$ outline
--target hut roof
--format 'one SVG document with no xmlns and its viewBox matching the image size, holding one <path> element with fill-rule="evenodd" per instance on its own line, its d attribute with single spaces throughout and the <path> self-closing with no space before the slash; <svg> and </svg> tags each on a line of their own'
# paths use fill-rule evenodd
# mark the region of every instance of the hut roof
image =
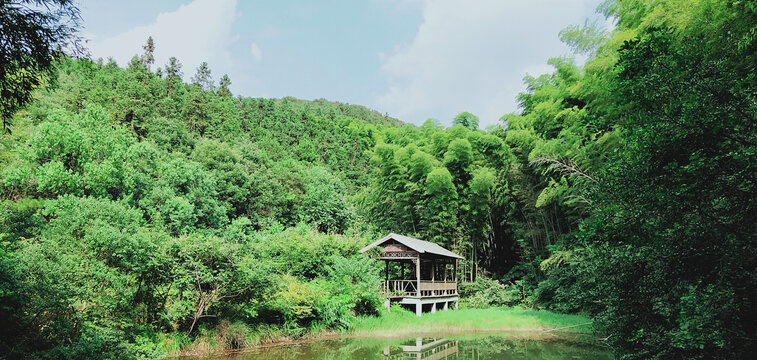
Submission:
<svg viewBox="0 0 757 360">
<path fill-rule="evenodd" d="M 374 247 L 381 245 L 390 240 L 394 240 L 420 253 L 427 253 L 452 258 L 463 259 L 463 257 L 452 252 L 434 243 L 413 238 L 393 233 L 390 234 L 381 239 L 374 242 L 360 250 L 359 252 L 363 253 Z"/>
</svg>

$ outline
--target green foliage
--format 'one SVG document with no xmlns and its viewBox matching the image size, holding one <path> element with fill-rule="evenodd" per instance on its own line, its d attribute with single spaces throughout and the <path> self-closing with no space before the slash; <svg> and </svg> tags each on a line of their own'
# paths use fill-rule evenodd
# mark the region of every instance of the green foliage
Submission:
<svg viewBox="0 0 757 360">
<path fill-rule="evenodd" d="M 329 268 L 328 277 L 335 285 L 332 291 L 334 295 L 339 295 L 348 306 L 348 310 L 353 314 L 357 316 L 366 315 L 376 315 L 381 303 L 379 296 L 378 289 L 381 282 L 378 269 L 375 263 L 368 258 L 355 256 L 350 258 L 336 257 L 333 260 L 333 265 Z M 338 319 L 342 316 L 332 316 L 332 318 Z"/>
<path fill-rule="evenodd" d="M 344 194 L 345 190 L 341 180 L 329 173 L 327 169 L 320 167 L 309 168 L 306 175 L 305 190 L 302 202 L 302 221 L 314 224 L 321 232 L 335 232 L 339 233 L 343 232 L 347 229 L 354 217 L 354 215 L 345 200 Z"/>
<path fill-rule="evenodd" d="M 26 239 L 30 239 L 38 236 L 44 225 L 45 219 L 39 215 L 38 210 L 44 206 L 44 202 L 38 199 L 30 198 L 26 198 L 16 201 L 3 201 L 0 205 L 0 245 L 4 248 L 7 246 L 14 248 L 17 242 Z"/>
<path fill-rule="evenodd" d="M 580 254 L 581 249 L 576 249 L 575 252 L 556 250 L 546 259 L 541 262 L 539 267 L 540 273 L 543 277 L 532 291 L 534 300 L 540 307 L 554 311 L 565 313 L 582 313 L 595 316 L 604 309 L 599 301 L 601 295 L 597 290 L 597 274 L 591 267 L 592 263 L 587 261 Z"/>
<path fill-rule="evenodd" d="M 364 243 L 358 238 L 342 235 L 320 233 L 311 228 L 304 226 L 299 226 L 281 231 L 270 233 L 257 233 L 254 241 L 250 245 L 258 258 L 267 259 L 268 264 L 279 274 L 290 273 L 304 280 L 310 280 L 327 273 L 333 259 L 331 255 L 338 254 L 349 256 L 356 254 Z"/>
<path fill-rule="evenodd" d="M 79 10 L 77 4 L 70 0 L 23 0 L 21 1 L 3 1 L 0 5 L 0 21 L 3 25 L 0 35 L 0 116 L 3 121 L 3 132 L 10 132 L 11 118 L 17 109 L 31 102 L 33 90 L 42 84 L 50 76 L 56 74 L 53 70 L 55 60 L 68 45 L 78 46 L 78 39 L 75 34 L 79 26 Z"/>
<path fill-rule="evenodd" d="M 512 306 L 520 304 L 522 295 L 517 286 L 513 284 L 505 285 L 498 281 L 484 276 L 479 276 L 475 282 L 461 282 L 458 287 L 462 306 L 472 308 L 477 308 L 481 309 L 485 308 L 505 306 Z"/>
<path fill-rule="evenodd" d="M 184 153 L 189 153 L 194 142 L 189 137 L 189 133 L 185 123 L 174 119 L 168 119 L 161 117 L 150 119 L 146 125 L 146 138 L 152 141 L 159 147 L 167 151 L 174 151 Z"/>
<path fill-rule="evenodd" d="M 62 58 L 59 63 L 59 87 L 40 90 L 27 112 L 19 114 L 15 135 L 3 138 L 0 162 L 0 279 L 0 303 L 3 326 L 0 348 L 8 357 L 95 358 L 155 358 L 213 335 L 228 349 L 255 343 L 246 329 L 274 328 L 292 336 L 323 327 L 347 328 L 356 315 L 374 314 L 379 305 L 373 261 L 354 255 L 375 236 L 360 233 L 369 227 L 353 213 L 349 198 L 368 177 L 369 150 L 379 129 L 399 123 L 364 108 L 323 101 L 240 99 L 225 96 L 223 83 L 218 96 L 180 81 L 181 64 L 171 59 L 162 78 L 149 71 L 151 46 L 147 45 L 145 54 L 131 62 L 126 69 L 85 59 Z M 155 335 L 162 332 L 183 333 L 174 343 Z M 295 143 L 311 144 L 296 154 L 288 150 Z"/>
<path fill-rule="evenodd" d="M 557 75 L 570 82 L 561 83 L 547 77 L 528 79 L 531 93 L 520 96 L 525 115 L 507 117 L 518 130 L 508 141 L 528 151 L 529 166 L 543 167 L 542 173 L 560 175 L 547 180 L 536 198 L 537 209 L 575 209 L 580 217 L 591 216 L 568 234 L 546 242 L 546 248 L 554 252 L 533 259 L 543 265 L 532 276 L 540 280 L 532 295 L 539 305 L 561 311 L 578 311 L 597 315 L 599 327 L 626 358 L 747 358 L 754 346 L 748 339 L 753 337 L 756 329 L 745 320 L 755 316 L 752 308 L 755 269 L 750 242 L 756 232 L 751 214 L 755 213 L 752 177 L 755 151 L 754 102 L 754 76 L 747 69 L 755 60 L 753 31 L 756 11 L 742 2 L 694 1 L 606 1 L 600 9 L 617 18 L 618 28 L 603 40 L 589 30 L 568 29 L 565 33 L 579 50 L 590 50 L 594 54 L 580 74 L 557 62 Z M 561 110 L 548 99 L 561 91 L 568 96 L 560 104 L 578 104 L 571 111 Z M 526 126 L 530 116 L 535 122 L 533 128 Z M 585 129 L 601 130 L 597 134 L 585 133 Z"/>
<path fill-rule="evenodd" d="M 144 53 L 141 58 L 142 63 L 146 66 L 147 70 L 150 70 L 150 66 L 154 63 L 154 52 L 155 48 L 154 43 L 152 36 L 149 36 L 146 43 L 143 47 Z"/>
<path fill-rule="evenodd" d="M 202 62 L 198 68 L 196 74 L 192 78 L 192 83 L 199 86 L 202 90 L 210 92 L 214 91 L 214 87 L 213 82 L 211 75 L 211 70 L 210 70 L 207 62 Z"/>
<path fill-rule="evenodd" d="M 462 112 L 455 116 L 453 120 L 452 124 L 462 126 L 474 130 L 478 129 L 479 125 L 479 121 L 478 117 L 468 112 Z"/>
<path fill-rule="evenodd" d="M 219 85 L 219 87 L 217 93 L 218 95 L 223 97 L 227 97 L 232 95 L 229 89 L 230 84 L 231 86 L 231 81 L 228 75 L 224 74 L 220 80 Z"/>
<path fill-rule="evenodd" d="M 372 162 L 374 171 L 370 186 L 356 196 L 357 212 L 383 231 L 415 234 L 421 238 L 436 242 L 466 256 L 469 263 L 463 268 L 474 279 L 480 262 L 491 264 L 496 263 L 504 253 L 495 251 L 495 243 L 510 241 L 497 236 L 500 225 L 499 219 L 491 216 L 497 208 L 495 204 L 499 182 L 496 174 L 506 163 L 501 160 L 509 151 L 499 136 L 461 126 L 455 126 L 445 129 L 432 119 L 418 129 L 405 129 L 401 132 L 387 129 L 385 136 L 374 148 Z"/>
<path fill-rule="evenodd" d="M 479 130 L 477 117 L 461 112 L 448 129 L 432 118 L 416 128 L 362 107 L 319 100 L 233 98 L 225 75 L 216 90 L 205 62 L 189 85 L 181 82 L 181 64 L 173 57 L 159 74 L 151 72 L 153 43 L 123 69 L 110 62 L 63 58 L 58 61 L 58 87 L 41 87 L 26 110 L 15 115 L 14 135 L 0 138 L 0 350 L 9 357 L 110 358 L 160 357 L 163 350 L 214 343 L 228 349 L 255 343 L 255 333 L 299 335 L 323 328 L 349 329 L 372 321 L 357 316 L 375 314 L 379 305 L 376 264 L 356 252 L 380 233 L 397 232 L 432 240 L 466 257 L 458 268 L 464 304 L 471 307 L 522 305 L 596 316 L 597 327 L 625 358 L 748 358 L 757 337 L 754 291 L 757 286 L 754 242 L 756 126 L 754 69 L 757 9 L 751 1 L 608 0 L 599 9 L 619 24 L 610 34 L 590 23 L 561 32 L 562 39 L 589 58 L 582 67 L 569 58 L 552 58 L 553 73 L 523 79 L 528 91 L 518 96 L 522 112 L 503 116 L 502 124 Z M 18 80 L 18 63 L 3 61 L 2 85 Z M 19 84 L 18 100 L 42 82 Z M 3 5 L 1 16 L 8 16 L 11 5 Z M 497 314 L 476 309 L 483 317 Z"/>
<path fill-rule="evenodd" d="M 756 128 L 753 120 L 755 79 L 747 64 L 755 62 L 755 54 L 740 52 L 744 36 L 751 31 L 756 13 L 740 4 L 700 0 L 681 13 L 668 14 L 663 11 L 677 3 L 659 2 L 650 5 L 644 17 L 627 21 L 629 27 L 639 22 L 636 36 L 621 46 L 616 69 L 618 76 L 612 90 L 634 114 L 622 116 L 624 136 L 621 150 L 604 173 L 595 196 L 599 206 L 596 216 L 580 233 L 582 239 L 598 250 L 592 264 L 599 273 L 613 273 L 608 277 L 598 277 L 598 285 L 608 305 L 600 320 L 604 327 L 615 334 L 616 342 L 636 357 L 655 358 L 687 357 L 692 358 L 743 358 L 755 348 L 751 342 L 739 340 L 753 337 L 757 329 L 745 319 L 754 318 L 755 257 L 744 255 L 754 252 L 755 214 L 754 161 Z M 730 20 L 727 26 L 719 20 L 712 23 L 696 20 L 702 16 Z M 616 10 L 625 15 L 626 3 Z"/>
<path fill-rule="evenodd" d="M 431 171 L 428 175 L 425 182 L 425 193 L 427 198 L 423 215 L 424 222 L 421 223 L 425 226 L 429 240 L 436 242 L 448 247 L 451 245 L 450 240 L 447 236 L 453 232 L 457 223 L 457 209 L 455 205 L 458 199 L 458 194 L 453 183 L 453 177 L 447 169 L 443 168 L 438 168 Z"/>
<path fill-rule="evenodd" d="M 95 354 L 104 358 L 130 358 L 143 351 L 153 352 L 138 322 L 131 324 L 132 319 L 149 320 L 140 309 L 160 304 L 156 291 L 164 282 L 165 259 L 159 249 L 158 238 L 151 236 L 143 226 L 142 214 L 138 210 L 106 200 L 65 196 L 58 200 L 50 201 L 40 213 L 50 220 L 38 238 L 29 240 L 11 257 L 19 274 L 28 274 L 20 278 L 16 293 L 23 299 L 13 311 L 40 315 L 20 320 L 22 341 L 14 346 L 13 351 L 27 351 L 32 347 L 46 356 L 80 357 Z"/>
<path fill-rule="evenodd" d="M 375 315 L 381 303 L 377 292 L 379 281 L 378 271 L 371 260 L 364 258 L 351 258 L 335 257 L 333 266 L 329 268 L 325 277 L 306 282 L 290 275 L 283 275 L 279 288 L 261 307 L 262 316 L 282 323 L 284 331 L 292 335 L 300 335 L 309 327 L 325 327 L 340 329 L 348 329 L 357 315 Z"/>
</svg>

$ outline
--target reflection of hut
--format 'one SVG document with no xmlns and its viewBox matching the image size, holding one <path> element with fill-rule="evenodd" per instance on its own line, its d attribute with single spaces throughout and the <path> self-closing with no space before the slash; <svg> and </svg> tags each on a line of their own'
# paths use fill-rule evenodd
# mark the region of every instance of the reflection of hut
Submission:
<svg viewBox="0 0 757 360">
<path fill-rule="evenodd" d="M 387 360 L 404 359 L 421 359 L 428 360 L 447 359 L 449 358 L 454 359 L 458 359 L 458 341 L 451 341 L 441 338 L 417 338 L 414 344 L 408 345 L 403 345 L 398 348 L 394 349 L 387 347 L 384 350 L 382 358 Z"/>
<path fill-rule="evenodd" d="M 415 312 L 419 317 L 425 304 L 434 313 L 439 305 L 446 311 L 451 304 L 457 307 L 458 300 L 457 285 L 457 260 L 462 257 L 434 243 L 392 233 L 362 249 L 361 253 L 378 246 L 384 246 L 380 258 L 386 262 L 385 281 L 382 287 L 382 293 L 386 299 L 384 304 L 389 308 L 392 301 L 405 305 L 415 305 Z M 390 264 L 395 268 L 390 270 Z M 406 264 L 409 269 L 406 273 Z M 396 265 L 400 266 L 399 272 Z"/>
</svg>

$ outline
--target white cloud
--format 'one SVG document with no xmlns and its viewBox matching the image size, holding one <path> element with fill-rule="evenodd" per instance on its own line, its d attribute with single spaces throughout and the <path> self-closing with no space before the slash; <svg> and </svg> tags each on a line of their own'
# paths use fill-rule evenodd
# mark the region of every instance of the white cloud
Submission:
<svg viewBox="0 0 757 360">
<path fill-rule="evenodd" d="M 470 111 L 480 117 L 482 126 L 495 123 L 502 114 L 518 110 L 515 98 L 523 89 L 522 78 L 527 72 L 535 75 L 552 70 L 545 64 L 549 58 L 568 54 L 568 48 L 559 42 L 559 30 L 570 24 L 581 24 L 587 16 L 591 16 L 598 0 L 529 0 L 426 0 L 422 5 L 423 21 L 411 43 L 400 45 L 389 54 L 379 53 L 382 73 L 389 83 L 388 90 L 376 98 L 374 105 L 405 121 L 420 123 L 430 116 L 449 124 L 457 112 Z"/>
<path fill-rule="evenodd" d="M 251 45 L 251 53 L 256 62 L 259 62 L 262 58 L 262 52 L 257 44 L 258 43 L 253 42 Z"/>
<path fill-rule="evenodd" d="M 228 48 L 233 41 L 232 32 L 232 25 L 236 17 L 236 0 L 196 0 L 171 12 L 160 13 L 152 24 L 133 28 L 127 31 L 111 37 L 100 39 L 95 38 L 90 41 L 90 51 L 93 57 L 113 58 L 123 67 L 133 56 L 144 52 L 142 48 L 149 36 L 153 36 L 155 47 L 155 66 L 162 66 L 166 64 L 169 57 L 174 56 L 184 65 L 185 78 L 189 78 L 202 61 L 207 61 L 216 76 L 229 71 L 232 66 L 232 59 Z"/>
</svg>

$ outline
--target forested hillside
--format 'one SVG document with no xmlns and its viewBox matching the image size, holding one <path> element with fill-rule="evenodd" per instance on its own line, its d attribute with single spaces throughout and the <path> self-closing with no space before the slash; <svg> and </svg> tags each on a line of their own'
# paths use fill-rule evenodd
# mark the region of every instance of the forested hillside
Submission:
<svg viewBox="0 0 757 360">
<path fill-rule="evenodd" d="M 198 328 L 238 332 L 230 347 L 244 346 L 250 327 L 259 327 L 258 333 L 300 334 L 309 327 L 346 327 L 351 316 L 375 313 L 378 304 L 375 272 L 367 259 L 350 257 L 375 236 L 356 216 L 347 199 L 370 179 L 370 152 L 380 129 L 402 124 L 359 106 L 317 101 L 233 98 L 223 86 L 216 89 L 200 80 L 188 85 L 180 81 L 178 63 L 161 78 L 143 58 L 134 60 L 126 69 L 85 59 L 62 58 L 58 63 L 57 84 L 37 90 L 35 102 L 15 115 L 12 133 L 2 137 L 2 182 L 3 300 L 3 352 L 13 357 L 32 354 L 48 357 L 87 357 L 100 352 L 104 358 L 152 356 L 187 346 L 198 333 Z M 161 332 L 175 334 L 168 340 L 154 337 Z"/>
<path fill-rule="evenodd" d="M 349 328 L 354 317 L 378 313 L 378 264 L 356 250 L 391 231 L 439 243 L 466 257 L 458 268 L 464 307 L 516 305 L 589 315 L 604 342 L 625 358 L 747 358 L 757 347 L 757 307 L 757 76 L 757 4 L 733 0 L 608 0 L 598 9 L 617 24 L 609 33 L 592 23 L 565 29 L 560 38 L 588 58 L 584 65 L 564 56 L 550 60 L 553 73 L 524 78 L 528 90 L 519 96 L 521 112 L 504 115 L 499 123 L 481 130 L 477 116 L 461 111 L 447 128 L 435 118 L 414 126 L 360 106 L 317 100 L 247 98 L 230 94 L 228 75 L 216 84 L 206 63 L 191 73 L 176 60 L 154 65 L 152 41 L 123 68 L 110 61 L 60 57 L 55 61 L 55 75 L 35 87 L 32 101 L 7 120 L 10 132 L 0 137 L 0 328 L 0 351 L 8 357 L 157 357 L 200 345 L 208 339 L 223 339 L 222 348 L 242 347 L 251 339 L 280 334 L 296 337 L 310 331 Z"/>
</svg>

